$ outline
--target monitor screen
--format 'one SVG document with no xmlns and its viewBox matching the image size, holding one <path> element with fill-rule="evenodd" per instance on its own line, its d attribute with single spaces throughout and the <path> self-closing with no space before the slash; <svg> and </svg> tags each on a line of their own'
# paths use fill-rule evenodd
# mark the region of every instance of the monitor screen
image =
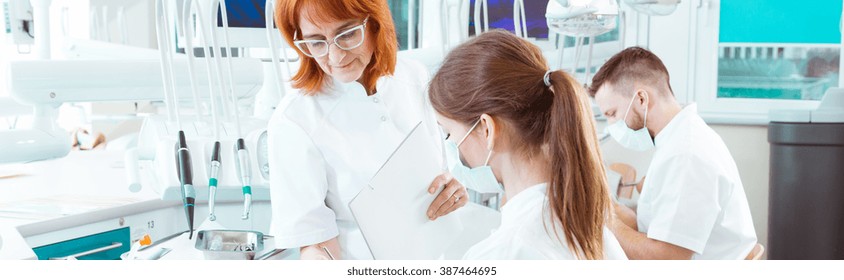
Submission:
<svg viewBox="0 0 844 280">
<path fill-rule="evenodd" d="M 528 37 L 539 38 L 548 38 L 548 29 L 545 17 L 546 10 L 549 0 L 525 0 L 525 14 L 527 26 Z M 489 29 L 504 29 L 515 33 L 513 14 L 513 8 L 514 4 L 513 0 L 487 0 L 489 16 Z M 475 0 L 470 0 L 470 21 L 469 34 L 474 36 L 474 10 Z"/>
<path fill-rule="evenodd" d="M 230 28 L 266 28 L 264 15 L 265 7 L 265 0 L 230 0 L 226 2 L 227 13 L 229 19 L 228 23 Z M 218 27 L 222 27 L 222 14 L 218 8 L 217 21 Z"/>
</svg>

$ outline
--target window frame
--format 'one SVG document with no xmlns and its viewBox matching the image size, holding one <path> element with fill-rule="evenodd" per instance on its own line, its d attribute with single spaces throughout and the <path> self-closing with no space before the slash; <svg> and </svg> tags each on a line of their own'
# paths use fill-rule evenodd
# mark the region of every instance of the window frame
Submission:
<svg viewBox="0 0 844 280">
<path fill-rule="evenodd" d="M 697 16 L 692 19 L 697 36 L 695 47 L 697 49 L 693 62 L 697 64 L 693 67 L 694 88 L 691 100 L 698 104 L 698 110 L 701 116 L 710 123 L 759 125 L 770 123 L 768 113 L 772 110 L 788 109 L 795 110 L 811 110 L 816 108 L 821 101 L 808 100 L 757 99 L 749 98 L 736 98 L 718 97 L 718 63 L 720 48 L 719 44 L 720 16 L 720 0 L 701 0 L 696 10 Z M 802 46 L 822 47 L 831 46 L 840 46 L 839 52 L 844 55 L 844 47 L 840 44 L 784 44 L 776 44 L 783 47 Z M 844 81 L 844 71 L 839 71 L 839 87 Z M 839 69 L 844 69 L 844 61 L 839 61 Z"/>
</svg>

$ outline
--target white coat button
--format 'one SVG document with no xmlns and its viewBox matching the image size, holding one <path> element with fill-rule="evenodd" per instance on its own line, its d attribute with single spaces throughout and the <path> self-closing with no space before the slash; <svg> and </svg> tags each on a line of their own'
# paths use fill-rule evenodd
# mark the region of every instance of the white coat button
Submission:
<svg viewBox="0 0 844 280">
<path fill-rule="evenodd" d="M 383 121 L 387 121 L 387 117 L 385 116 L 381 116 L 381 120 Z"/>
<path fill-rule="evenodd" d="M 376 97 L 374 98 L 373 99 L 374 103 L 379 103 L 379 99 Z"/>
</svg>

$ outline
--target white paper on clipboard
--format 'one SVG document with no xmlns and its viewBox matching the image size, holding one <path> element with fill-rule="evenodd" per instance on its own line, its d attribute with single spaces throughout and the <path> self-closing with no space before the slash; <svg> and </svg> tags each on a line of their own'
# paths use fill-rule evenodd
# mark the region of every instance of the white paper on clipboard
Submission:
<svg viewBox="0 0 844 280">
<path fill-rule="evenodd" d="M 352 212 L 375 259 L 395 259 L 400 260 L 423 259 L 433 260 L 441 257 L 464 229 L 457 215 L 447 215 L 430 222 L 425 213 L 435 197 L 427 192 L 428 187 L 435 177 L 441 174 L 443 170 L 439 159 L 441 155 L 432 150 L 432 146 L 419 122 L 371 180 L 349 204 Z"/>
<path fill-rule="evenodd" d="M 621 182 L 621 176 L 620 174 L 613 171 L 608 168 L 605 169 L 608 183 L 609 190 L 608 191 L 610 192 L 611 198 L 614 202 L 618 202 L 618 187 Z"/>
</svg>

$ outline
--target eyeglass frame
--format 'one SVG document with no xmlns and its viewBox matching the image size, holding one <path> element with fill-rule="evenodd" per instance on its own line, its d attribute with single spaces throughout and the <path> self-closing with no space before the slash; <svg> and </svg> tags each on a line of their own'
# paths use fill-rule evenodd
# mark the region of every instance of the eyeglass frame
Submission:
<svg viewBox="0 0 844 280">
<path fill-rule="evenodd" d="M 343 50 L 348 51 L 355 49 L 359 47 L 363 44 L 366 39 L 366 27 L 369 17 L 368 15 L 364 20 L 362 24 L 348 29 L 338 34 L 332 39 L 332 43 L 329 43 L 328 40 L 294 40 L 298 35 L 298 29 L 294 33 L 294 38 L 293 42 L 296 47 L 305 55 L 312 58 L 320 58 L 325 56 L 329 54 L 330 47 L 332 44 Z M 357 30 L 360 29 L 362 33 L 361 41 L 353 47 L 347 48 L 340 46 L 337 41 L 340 37 L 348 34 Z M 317 56 L 309 54 L 300 46 L 300 43 L 308 43 L 311 42 L 323 42 L 327 45 L 325 53 Z"/>
</svg>

